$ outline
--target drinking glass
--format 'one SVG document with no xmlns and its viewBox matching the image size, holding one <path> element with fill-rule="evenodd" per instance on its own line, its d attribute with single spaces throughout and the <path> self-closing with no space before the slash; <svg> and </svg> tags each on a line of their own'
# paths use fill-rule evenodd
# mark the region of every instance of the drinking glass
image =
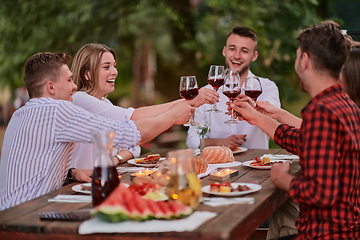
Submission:
<svg viewBox="0 0 360 240">
<path fill-rule="evenodd" d="M 211 65 L 209 71 L 208 75 L 208 79 L 207 81 L 213 88 L 216 92 L 224 83 L 224 67 L 222 66 Z M 217 113 L 222 112 L 217 108 L 216 103 L 215 101 L 212 109 L 211 109 L 207 111 L 219 112 Z"/>
<path fill-rule="evenodd" d="M 194 127 L 195 131 L 199 136 L 200 140 L 200 151 L 202 151 L 204 149 L 205 145 L 205 137 L 206 133 L 210 130 L 210 116 L 209 111 L 207 111 L 203 109 L 196 109 L 195 113 L 195 121 L 193 125 L 192 126 Z"/>
<path fill-rule="evenodd" d="M 179 90 L 180 96 L 186 100 L 191 100 L 195 98 L 198 94 L 198 86 L 197 81 L 195 76 L 182 76 L 180 79 L 180 85 Z M 192 115 L 187 123 L 183 124 L 184 126 L 188 126 L 192 125 L 194 121 L 193 119 L 193 115 Z"/>
<path fill-rule="evenodd" d="M 241 92 L 240 79 L 239 72 L 236 70 L 226 69 L 225 73 L 225 77 L 223 89 L 222 90 L 224 95 L 228 97 L 230 102 L 232 103 L 235 99 Z M 234 112 L 235 111 L 231 110 L 231 116 L 230 120 L 226 121 L 225 122 L 225 123 L 230 124 L 237 124 L 240 122 L 234 118 Z"/>
<path fill-rule="evenodd" d="M 191 207 L 192 209 L 196 209 L 199 205 L 201 201 L 202 195 L 201 184 L 195 172 L 194 164 L 193 159 L 193 153 L 194 153 L 192 149 L 182 149 L 180 150 L 171 151 L 167 154 L 168 170 L 170 174 L 169 181 L 167 185 L 166 192 L 170 199 L 171 199 Z"/>
<path fill-rule="evenodd" d="M 244 91 L 246 95 L 250 97 L 253 101 L 255 103 L 257 99 L 262 92 L 262 86 L 258 76 L 253 76 L 251 77 L 247 77 L 245 80 Z"/>
</svg>

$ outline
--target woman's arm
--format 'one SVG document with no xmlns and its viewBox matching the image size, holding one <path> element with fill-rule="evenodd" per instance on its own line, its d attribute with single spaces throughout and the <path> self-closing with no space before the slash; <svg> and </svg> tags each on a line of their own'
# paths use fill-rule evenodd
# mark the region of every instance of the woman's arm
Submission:
<svg viewBox="0 0 360 240">
<path fill-rule="evenodd" d="M 142 107 L 135 109 L 131 117 L 131 120 L 134 120 L 143 118 L 152 117 L 162 113 L 166 111 L 176 104 L 183 101 L 187 101 L 183 99 L 179 99 L 167 103 L 149 106 Z M 211 89 L 202 87 L 199 91 L 199 93 L 197 97 L 192 100 L 188 100 L 189 104 L 195 107 L 196 108 L 206 103 L 211 104 L 215 101 L 219 102 L 218 101 L 219 96 L 218 93 Z"/>
</svg>

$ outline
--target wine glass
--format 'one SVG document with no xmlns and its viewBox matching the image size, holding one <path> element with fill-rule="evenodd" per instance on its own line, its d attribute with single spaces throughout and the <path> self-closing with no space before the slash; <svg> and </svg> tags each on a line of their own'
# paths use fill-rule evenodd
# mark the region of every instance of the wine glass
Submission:
<svg viewBox="0 0 360 240">
<path fill-rule="evenodd" d="M 211 65 L 209 71 L 208 75 L 208 79 L 207 81 L 213 88 L 216 92 L 224 83 L 224 67 L 222 66 Z M 218 112 L 222 112 L 217 108 L 216 103 L 215 101 L 212 109 L 208 110 L 209 111 Z"/>
<path fill-rule="evenodd" d="M 198 86 L 197 81 L 195 76 L 182 76 L 180 79 L 180 85 L 179 90 L 180 96 L 186 100 L 191 100 L 195 98 L 198 94 Z M 183 124 L 185 126 L 189 126 L 193 124 L 193 115 L 192 115 L 187 123 Z"/>
<path fill-rule="evenodd" d="M 244 91 L 246 95 L 250 97 L 253 101 L 255 103 L 257 99 L 262 92 L 262 86 L 258 76 L 252 76 L 251 77 L 247 77 L 245 80 Z"/>
<path fill-rule="evenodd" d="M 204 149 L 205 145 L 205 137 L 206 133 L 210 130 L 210 113 L 204 109 L 196 109 L 195 113 L 195 122 L 192 126 L 194 127 L 195 131 L 199 136 L 200 140 L 200 151 L 202 151 Z"/>
<path fill-rule="evenodd" d="M 224 95 L 228 97 L 231 103 L 235 100 L 236 96 L 238 96 L 241 92 L 240 79 L 239 72 L 236 70 L 228 69 L 227 68 L 225 72 L 224 85 L 222 90 Z M 231 110 L 231 116 L 230 120 L 226 121 L 225 122 L 225 123 L 230 124 L 238 124 L 239 122 L 234 117 L 234 112 L 235 111 Z"/>
</svg>

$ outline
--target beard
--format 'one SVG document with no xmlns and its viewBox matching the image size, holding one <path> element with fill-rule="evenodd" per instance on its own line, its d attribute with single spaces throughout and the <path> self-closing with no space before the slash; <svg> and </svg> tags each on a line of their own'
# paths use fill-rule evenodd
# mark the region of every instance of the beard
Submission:
<svg viewBox="0 0 360 240">
<path fill-rule="evenodd" d="M 296 69 L 296 74 L 298 79 L 299 85 L 300 90 L 304 92 L 307 92 L 306 87 L 304 83 L 304 79 L 298 71 Z"/>
<path fill-rule="evenodd" d="M 240 69 L 239 70 L 239 75 L 241 76 L 248 72 L 250 68 L 250 64 L 246 65 L 245 65 Z"/>
</svg>

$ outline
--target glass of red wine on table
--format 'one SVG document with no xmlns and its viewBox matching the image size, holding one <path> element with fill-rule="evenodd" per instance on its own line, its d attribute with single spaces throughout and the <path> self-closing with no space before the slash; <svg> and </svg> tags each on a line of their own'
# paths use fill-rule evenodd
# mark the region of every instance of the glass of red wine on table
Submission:
<svg viewBox="0 0 360 240">
<path fill-rule="evenodd" d="M 199 94 L 197 81 L 195 76 L 182 76 L 180 79 L 180 85 L 179 90 L 180 96 L 186 100 L 191 100 L 195 98 L 198 94 L 198 92 Z M 193 115 L 192 115 L 188 122 L 183 125 L 185 126 L 189 126 L 194 124 Z"/>
<path fill-rule="evenodd" d="M 228 97 L 230 102 L 232 103 L 235 99 L 241 92 L 240 78 L 239 73 L 237 70 L 226 69 L 225 72 L 224 84 L 222 90 L 224 95 Z M 231 110 L 231 116 L 230 120 L 226 121 L 225 122 L 225 123 L 230 124 L 237 124 L 240 122 L 234 118 L 234 112 L 235 111 Z"/>
<path fill-rule="evenodd" d="M 253 101 L 255 103 L 258 97 L 261 95 L 262 91 L 262 86 L 260 81 L 258 77 L 257 76 L 253 76 L 251 77 L 247 77 L 245 80 L 244 91 L 246 95 L 250 97 Z"/>
<path fill-rule="evenodd" d="M 209 71 L 208 75 L 208 79 L 207 81 L 213 88 L 216 92 L 224 83 L 224 67 L 222 66 L 211 65 Z M 217 108 L 216 103 L 214 101 L 213 108 L 207 111 L 218 112 L 216 113 L 222 112 Z"/>
</svg>

